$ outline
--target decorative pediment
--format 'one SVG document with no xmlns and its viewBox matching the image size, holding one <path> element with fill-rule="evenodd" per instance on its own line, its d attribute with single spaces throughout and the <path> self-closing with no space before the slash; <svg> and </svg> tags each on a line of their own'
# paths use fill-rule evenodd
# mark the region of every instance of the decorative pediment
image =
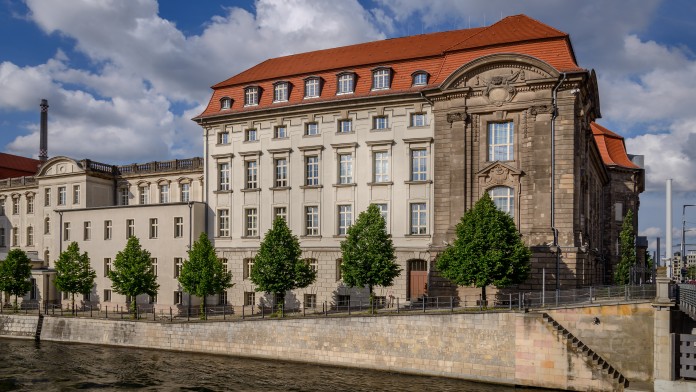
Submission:
<svg viewBox="0 0 696 392">
<path fill-rule="evenodd" d="M 188 184 L 192 183 L 193 180 L 191 178 L 185 177 L 179 177 L 177 180 L 178 183 L 183 184 Z"/>
<path fill-rule="evenodd" d="M 50 176 L 56 176 L 73 174 L 84 173 L 85 171 L 79 162 L 75 161 L 74 159 L 63 156 L 57 156 L 46 161 L 40 168 L 37 174 L 37 177 Z"/>
<path fill-rule="evenodd" d="M 488 189 L 495 186 L 507 186 L 513 188 L 517 188 L 520 182 L 520 177 L 525 173 L 509 165 L 499 161 L 497 161 L 492 163 L 482 170 L 477 173 L 477 176 L 479 180 L 479 188 L 481 192 L 483 192 Z"/>
</svg>

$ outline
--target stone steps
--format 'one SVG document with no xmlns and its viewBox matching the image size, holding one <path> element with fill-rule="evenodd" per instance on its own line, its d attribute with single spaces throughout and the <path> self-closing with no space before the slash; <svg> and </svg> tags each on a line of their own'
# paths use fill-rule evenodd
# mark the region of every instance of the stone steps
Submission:
<svg viewBox="0 0 696 392">
<path fill-rule="evenodd" d="M 613 378 L 618 387 L 623 388 L 629 388 L 629 380 L 597 353 L 585 344 L 559 323 L 546 313 L 542 313 L 543 318 L 567 343 L 572 350 L 586 357 L 600 370 Z"/>
</svg>

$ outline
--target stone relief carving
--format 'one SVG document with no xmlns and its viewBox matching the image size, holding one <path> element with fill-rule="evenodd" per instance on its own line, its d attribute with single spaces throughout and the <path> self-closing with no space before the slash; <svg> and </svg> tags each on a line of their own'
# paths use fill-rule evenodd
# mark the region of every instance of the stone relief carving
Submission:
<svg viewBox="0 0 696 392">
<path fill-rule="evenodd" d="M 519 189 L 520 177 L 524 174 L 517 169 L 498 161 L 496 161 L 478 173 L 479 185 L 479 190 L 481 194 L 492 187 L 499 186 L 507 186 L 514 189 Z"/>
<path fill-rule="evenodd" d="M 447 122 L 451 124 L 456 121 L 466 121 L 468 117 L 468 115 L 465 110 L 464 112 L 460 112 L 448 113 L 447 116 Z"/>
<path fill-rule="evenodd" d="M 552 113 L 553 109 L 552 105 L 536 105 L 531 107 L 530 108 L 530 114 L 534 116 L 538 114 L 548 113 Z"/>
<path fill-rule="evenodd" d="M 486 81 L 486 88 L 483 95 L 486 96 L 490 102 L 500 107 L 503 103 L 510 102 L 516 94 L 516 89 L 511 83 L 515 82 L 519 78 L 521 70 L 519 70 L 507 76 L 494 76 Z"/>
</svg>

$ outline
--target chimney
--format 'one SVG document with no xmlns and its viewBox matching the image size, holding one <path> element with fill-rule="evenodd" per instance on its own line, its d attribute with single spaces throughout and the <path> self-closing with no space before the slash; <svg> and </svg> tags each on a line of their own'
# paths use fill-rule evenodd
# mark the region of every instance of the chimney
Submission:
<svg viewBox="0 0 696 392">
<path fill-rule="evenodd" d="M 48 138 L 47 120 L 48 108 L 49 106 L 46 99 L 42 99 L 40 105 L 41 109 L 40 120 L 40 144 L 39 161 L 44 162 L 48 159 L 47 150 L 47 136 Z"/>
</svg>

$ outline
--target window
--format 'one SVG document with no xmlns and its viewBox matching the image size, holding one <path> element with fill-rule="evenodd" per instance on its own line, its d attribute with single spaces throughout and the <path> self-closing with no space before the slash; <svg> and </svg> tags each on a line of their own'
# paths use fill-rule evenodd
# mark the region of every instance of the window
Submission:
<svg viewBox="0 0 696 392">
<path fill-rule="evenodd" d="M 174 259 L 174 278 L 178 278 L 180 276 L 183 265 L 183 259 L 179 257 L 175 258 Z"/>
<path fill-rule="evenodd" d="M 34 212 L 34 196 L 32 195 L 27 195 L 26 199 L 27 205 L 27 214 L 33 214 Z"/>
<path fill-rule="evenodd" d="M 381 182 L 389 182 L 389 156 L 388 152 L 375 152 L 373 161 L 374 167 L 374 176 L 373 181 L 378 183 Z"/>
<path fill-rule="evenodd" d="M 149 202 L 149 186 L 145 185 L 143 185 L 138 187 L 139 201 L 140 205 L 148 204 Z"/>
<path fill-rule="evenodd" d="M 223 306 L 228 304 L 228 295 L 227 291 L 223 291 L 219 293 L 218 298 L 218 305 Z"/>
<path fill-rule="evenodd" d="M 12 199 L 12 213 L 13 215 L 17 215 L 19 214 L 20 206 L 20 201 L 19 197 L 16 197 Z"/>
<path fill-rule="evenodd" d="M 4 200 L 0 200 L 0 216 L 4 216 L 5 214 Z"/>
<path fill-rule="evenodd" d="M 255 292 L 244 292 L 244 305 L 247 306 L 254 306 L 255 304 Z"/>
<path fill-rule="evenodd" d="M 259 99 L 259 92 L 258 87 L 247 87 L 245 90 L 245 106 L 249 106 L 258 105 Z"/>
<path fill-rule="evenodd" d="M 184 230 L 183 217 L 175 217 L 174 220 L 174 236 L 175 238 L 179 238 L 183 237 L 184 233 Z"/>
<path fill-rule="evenodd" d="M 152 239 L 157 239 L 158 237 L 158 219 L 156 218 L 151 218 L 149 221 L 149 238 Z"/>
<path fill-rule="evenodd" d="M 342 258 L 339 258 L 335 260 L 336 277 L 336 281 L 340 281 L 342 278 L 342 268 L 341 270 L 342 262 L 343 262 Z"/>
<path fill-rule="evenodd" d="M 73 185 L 73 205 L 79 205 L 80 203 L 80 185 Z"/>
<path fill-rule="evenodd" d="M 338 81 L 337 88 L 338 86 L 337 94 L 346 94 L 354 92 L 354 76 L 351 72 L 346 74 L 342 74 L 338 76 Z"/>
<path fill-rule="evenodd" d="M 338 124 L 338 132 L 341 133 L 348 133 L 352 132 L 352 120 L 340 120 Z"/>
<path fill-rule="evenodd" d="M 229 268 L 228 259 L 226 258 L 219 258 L 218 261 L 222 264 L 224 273 L 225 272 L 229 272 Z"/>
<path fill-rule="evenodd" d="M 127 219 L 126 222 L 126 237 L 127 239 L 131 237 L 135 236 L 135 230 L 134 223 L 134 219 Z"/>
<path fill-rule="evenodd" d="M 373 83 L 372 88 L 373 90 L 380 89 L 388 89 L 390 86 L 390 73 L 389 69 L 382 68 L 374 71 L 373 74 Z"/>
<path fill-rule="evenodd" d="M 219 144 L 229 144 L 229 132 L 227 131 L 222 131 L 218 133 L 218 137 L 217 142 Z"/>
<path fill-rule="evenodd" d="M 158 275 L 158 269 L 157 258 L 152 258 L 150 259 L 151 263 L 151 271 L 156 278 Z"/>
<path fill-rule="evenodd" d="M 388 120 L 388 116 L 377 116 L 373 118 L 373 129 L 380 130 L 389 128 Z"/>
<path fill-rule="evenodd" d="M 120 201 L 120 205 L 128 205 L 129 203 L 129 191 L 127 187 L 123 187 L 119 189 L 119 193 L 120 197 L 119 196 Z"/>
<path fill-rule="evenodd" d="M 182 305 L 183 303 L 183 292 L 181 291 L 174 291 L 173 302 L 176 305 Z"/>
<path fill-rule="evenodd" d="M 44 233 L 45 235 L 49 235 L 51 231 L 50 217 L 46 217 L 44 220 Z"/>
<path fill-rule="evenodd" d="M 230 190 L 230 163 L 220 163 L 218 166 L 219 190 L 226 191 Z"/>
<path fill-rule="evenodd" d="M 514 196 L 513 189 L 509 187 L 502 186 L 498 186 L 489 190 L 489 193 L 494 203 L 499 210 L 506 212 L 512 216 L 514 216 Z"/>
<path fill-rule="evenodd" d="M 412 113 L 410 117 L 410 126 L 413 127 L 421 127 L 426 126 L 426 114 L 424 113 Z"/>
<path fill-rule="evenodd" d="M 413 75 L 413 85 L 423 85 L 427 84 L 428 78 L 428 74 L 425 72 L 418 72 L 414 74 Z"/>
<path fill-rule="evenodd" d="M 70 222 L 64 222 L 63 227 L 63 233 L 64 241 L 70 241 Z"/>
<path fill-rule="evenodd" d="M 319 78 L 310 78 L 306 80 L 305 81 L 305 98 L 312 98 L 319 97 L 320 93 L 320 82 Z"/>
<path fill-rule="evenodd" d="M 256 208 L 249 208 L 245 210 L 245 232 L 247 237 L 258 237 L 258 216 Z"/>
<path fill-rule="evenodd" d="M 288 184 L 288 167 L 287 158 L 275 159 L 275 187 L 286 187 Z"/>
<path fill-rule="evenodd" d="M 320 134 L 319 133 L 318 123 L 312 122 L 306 124 L 306 130 L 305 134 L 309 136 L 316 135 Z"/>
<path fill-rule="evenodd" d="M 427 234 L 427 218 L 426 203 L 411 203 L 410 208 L 411 212 L 410 227 L 410 234 L 414 235 Z"/>
<path fill-rule="evenodd" d="M 616 202 L 615 205 L 614 209 L 615 215 L 615 221 L 620 222 L 624 221 L 623 220 L 623 203 L 621 202 Z"/>
<path fill-rule="evenodd" d="M 33 246 L 34 244 L 34 230 L 33 226 L 28 226 L 26 230 L 26 242 L 27 246 Z"/>
<path fill-rule="evenodd" d="M 111 293 L 112 293 L 110 289 L 104 289 L 103 294 L 103 301 L 106 302 L 110 302 L 111 300 Z"/>
<path fill-rule="evenodd" d="M 0 228 L 0 247 L 4 247 L 6 246 L 5 235 L 5 228 Z"/>
<path fill-rule="evenodd" d="M 376 204 L 376 205 L 380 211 L 382 217 L 385 221 L 386 224 L 388 221 L 388 204 L 384 203 L 379 203 L 381 204 Z"/>
<path fill-rule="evenodd" d="M 274 210 L 274 214 L 275 218 L 281 218 L 287 221 L 287 207 L 275 207 Z"/>
<path fill-rule="evenodd" d="M 337 235 L 346 235 L 348 229 L 352 223 L 352 205 L 338 205 L 338 228 Z"/>
<path fill-rule="evenodd" d="M 112 221 L 110 220 L 105 220 L 104 223 L 104 240 L 111 240 L 112 238 Z"/>
<path fill-rule="evenodd" d="M 284 102 L 288 100 L 288 83 L 286 82 L 279 82 L 274 85 L 274 102 Z"/>
<path fill-rule="evenodd" d="M 17 227 L 14 227 L 11 229 L 12 233 L 12 246 L 19 246 L 19 232 Z"/>
<path fill-rule="evenodd" d="M 423 181 L 427 180 L 427 149 L 412 149 L 411 152 L 411 181 Z"/>
<path fill-rule="evenodd" d="M 489 160 L 494 161 L 498 160 L 503 161 L 514 160 L 513 137 L 513 122 L 498 123 L 492 123 L 488 124 Z"/>
<path fill-rule="evenodd" d="M 245 141 L 256 141 L 258 140 L 257 136 L 257 130 L 253 128 L 245 130 Z"/>
<path fill-rule="evenodd" d="M 246 161 L 246 189 L 258 189 L 258 166 L 257 161 L 253 160 L 254 161 Z"/>
<path fill-rule="evenodd" d="M 229 218 L 229 209 L 222 209 L 218 211 L 218 237 L 229 237 L 230 233 Z"/>
<path fill-rule="evenodd" d="M 255 259 L 253 258 L 245 258 L 243 261 L 243 279 L 249 279 L 253 268 Z"/>
<path fill-rule="evenodd" d="M 112 259 L 110 258 L 104 258 L 104 277 L 109 277 L 109 273 L 111 272 L 112 268 Z"/>
<path fill-rule="evenodd" d="M 305 184 L 309 186 L 315 186 L 319 185 L 319 156 L 308 156 L 305 158 L 306 162 L 306 179 Z"/>
<path fill-rule="evenodd" d="M 49 188 L 45 188 L 44 193 L 44 206 L 50 206 L 51 204 L 51 189 Z"/>
<path fill-rule="evenodd" d="M 181 183 L 180 186 L 180 201 L 183 202 L 189 202 L 190 200 L 190 184 L 188 183 Z"/>
<path fill-rule="evenodd" d="M 319 206 L 305 206 L 306 224 L 305 229 L 305 235 L 310 236 L 319 236 Z"/>
<path fill-rule="evenodd" d="M 353 181 L 353 167 L 352 154 L 339 154 L 339 184 L 351 184 Z"/>
<path fill-rule="evenodd" d="M 67 196 L 66 191 L 66 187 L 64 186 L 60 186 L 62 187 L 58 187 L 58 205 L 62 206 L 66 205 L 66 198 Z"/>
<path fill-rule="evenodd" d="M 162 203 L 168 203 L 169 201 L 169 184 L 163 184 L 159 186 L 159 202 Z"/>
<path fill-rule="evenodd" d="M 91 240 L 91 222 L 89 221 L 85 221 L 83 224 L 83 239 L 86 241 Z"/>
<path fill-rule="evenodd" d="M 287 138 L 288 136 L 287 131 L 287 127 L 285 126 L 276 126 L 274 130 L 274 138 Z"/>
<path fill-rule="evenodd" d="M 346 307 L 350 306 L 350 295 L 338 295 L 337 298 L 337 306 L 340 307 Z"/>
<path fill-rule="evenodd" d="M 316 308 L 317 304 L 316 294 L 304 294 L 304 308 Z"/>
<path fill-rule="evenodd" d="M 231 108 L 232 100 L 228 97 L 223 97 L 220 101 L 222 110 L 230 109 Z"/>
</svg>

